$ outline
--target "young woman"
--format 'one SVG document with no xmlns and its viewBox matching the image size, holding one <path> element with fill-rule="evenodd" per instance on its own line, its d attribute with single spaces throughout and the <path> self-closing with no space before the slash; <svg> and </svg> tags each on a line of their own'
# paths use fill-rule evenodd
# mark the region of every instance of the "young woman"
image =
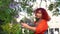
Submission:
<svg viewBox="0 0 60 34">
<path fill-rule="evenodd" d="M 25 23 L 21 23 L 24 28 L 29 28 L 27 29 L 32 30 L 36 33 L 34 34 L 44 34 L 48 28 L 47 20 L 48 22 L 50 19 L 50 18 L 45 9 L 43 8 L 39 8 L 34 11 L 35 15 L 38 20 L 36 20 L 34 24 L 37 26 L 33 27 L 32 27 Z"/>
</svg>

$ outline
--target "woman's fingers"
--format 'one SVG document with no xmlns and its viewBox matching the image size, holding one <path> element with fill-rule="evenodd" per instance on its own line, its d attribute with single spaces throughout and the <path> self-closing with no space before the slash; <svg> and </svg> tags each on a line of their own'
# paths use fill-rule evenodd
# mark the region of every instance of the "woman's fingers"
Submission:
<svg viewBox="0 0 60 34">
<path fill-rule="evenodd" d="M 29 25 L 25 23 L 21 23 L 22 25 L 22 27 L 27 28 L 28 28 Z"/>
</svg>

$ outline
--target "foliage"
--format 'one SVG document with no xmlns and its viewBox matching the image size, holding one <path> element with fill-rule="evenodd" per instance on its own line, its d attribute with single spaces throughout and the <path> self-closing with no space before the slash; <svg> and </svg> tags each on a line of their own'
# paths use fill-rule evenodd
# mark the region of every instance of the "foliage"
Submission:
<svg viewBox="0 0 60 34">
<path fill-rule="evenodd" d="M 4 24 L 6 25 L 1 25 L 1 27 L 2 27 L 4 31 L 3 32 L 7 34 L 17 34 L 21 33 L 21 29 L 20 24 L 13 24 L 13 25 L 9 23 Z M 1 34 L 2 34 L 2 33 L 1 32 Z"/>
<path fill-rule="evenodd" d="M 17 14 L 15 10 L 11 9 L 9 6 L 12 0 L 0 0 L 0 23 L 3 23 L 1 24 L 0 25 L 0 34 L 9 34 L 11 32 L 10 27 L 10 25 L 8 24 L 12 23 L 10 22 L 14 20 L 14 16 Z M 2 30 L 1 31 L 1 29 L 2 29 Z"/>
<path fill-rule="evenodd" d="M 49 6 L 49 10 L 52 11 L 52 13 L 54 13 L 52 14 L 56 16 L 60 15 L 60 8 L 59 10 L 60 6 L 60 0 L 56 0 L 56 2 L 50 4 Z M 52 10 L 54 10 L 53 12 Z"/>
<path fill-rule="evenodd" d="M 17 2 L 19 5 L 20 3 L 20 5 L 24 12 L 27 12 L 29 16 L 30 15 L 31 16 L 33 11 L 32 8 L 33 4 L 30 3 L 32 3 L 36 1 L 37 0 L 21 0 L 21 2 Z M 25 11 L 25 10 L 26 10 L 27 11 Z"/>
<path fill-rule="evenodd" d="M 52 11 L 53 9 L 53 4 L 50 4 L 49 6 L 49 10 Z"/>
<path fill-rule="evenodd" d="M 0 34 L 22 34 L 22 29 L 20 24 L 16 24 L 6 23 L 5 25 L 1 25 L 2 29 L 3 27 L 3 32 L 1 33 Z M 31 31 L 29 31 L 29 34 L 33 34 L 33 32 Z M 25 33 L 27 34 L 27 29 L 25 29 Z"/>
<path fill-rule="evenodd" d="M 12 22 L 10 21 L 14 18 L 12 17 L 16 14 L 13 12 L 16 12 L 12 9 L 10 9 L 9 5 L 11 1 L 12 0 L 7 1 L 9 0 L 0 0 L 0 19 L 5 21 L 3 22 L 5 23 Z"/>
</svg>

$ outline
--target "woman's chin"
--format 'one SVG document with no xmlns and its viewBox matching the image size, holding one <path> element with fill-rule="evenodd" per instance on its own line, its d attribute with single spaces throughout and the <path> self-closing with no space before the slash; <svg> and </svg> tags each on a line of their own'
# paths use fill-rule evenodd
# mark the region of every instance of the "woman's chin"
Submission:
<svg viewBox="0 0 60 34">
<path fill-rule="evenodd" d="M 36 17 L 39 19 L 41 17 Z"/>
</svg>

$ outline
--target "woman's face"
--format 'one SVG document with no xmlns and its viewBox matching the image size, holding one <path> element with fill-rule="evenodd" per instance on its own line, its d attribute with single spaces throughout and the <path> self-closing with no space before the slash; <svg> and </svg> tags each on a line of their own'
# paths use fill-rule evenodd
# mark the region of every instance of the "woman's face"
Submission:
<svg viewBox="0 0 60 34">
<path fill-rule="evenodd" d="M 42 16 L 42 14 L 40 10 L 39 9 L 38 13 L 35 13 L 36 18 L 41 18 Z"/>
</svg>

